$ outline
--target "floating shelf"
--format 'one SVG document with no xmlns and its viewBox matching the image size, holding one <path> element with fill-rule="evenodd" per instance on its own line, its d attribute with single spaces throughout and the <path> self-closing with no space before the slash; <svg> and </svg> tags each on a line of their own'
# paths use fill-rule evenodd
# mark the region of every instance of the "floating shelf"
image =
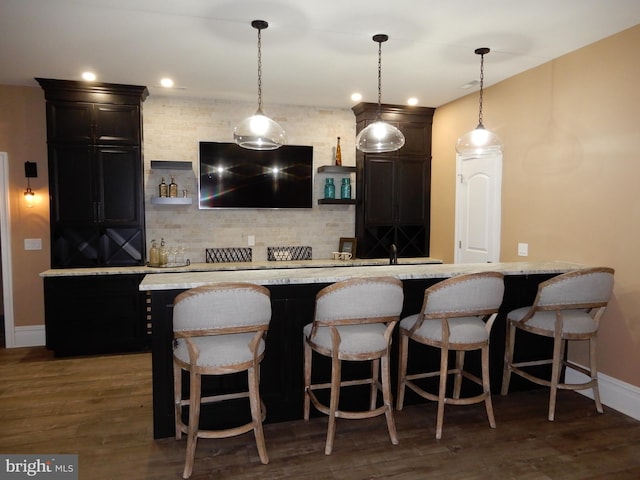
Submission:
<svg viewBox="0 0 640 480">
<path fill-rule="evenodd" d="M 161 169 L 184 170 L 188 170 L 192 169 L 192 162 L 188 161 L 169 161 L 155 160 L 151 160 L 151 169 Z"/>
<path fill-rule="evenodd" d="M 325 166 L 321 166 L 317 168 L 318 173 L 324 173 L 343 174 L 356 173 L 356 166 L 343 166 L 327 165 Z"/>
<path fill-rule="evenodd" d="M 324 199 L 318 199 L 318 204 L 321 205 L 326 205 L 330 204 L 337 205 L 355 205 L 356 203 L 356 199 L 326 199 L 322 198 Z"/>
<path fill-rule="evenodd" d="M 191 205 L 193 200 L 191 197 L 151 197 L 151 204 L 168 205 Z"/>
</svg>

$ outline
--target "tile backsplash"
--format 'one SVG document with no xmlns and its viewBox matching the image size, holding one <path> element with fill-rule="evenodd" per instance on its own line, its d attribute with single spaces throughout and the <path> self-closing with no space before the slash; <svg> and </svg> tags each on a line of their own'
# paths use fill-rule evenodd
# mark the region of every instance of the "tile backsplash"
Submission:
<svg viewBox="0 0 640 480">
<path fill-rule="evenodd" d="M 341 137 L 342 160 L 345 166 L 355 166 L 355 118 L 350 108 L 343 109 L 279 105 L 269 105 L 266 113 L 280 123 L 287 133 L 287 144 L 312 145 L 314 149 L 314 186 L 313 209 L 283 209 L 279 210 L 241 209 L 199 210 L 197 201 L 198 149 L 200 141 L 232 141 L 233 127 L 244 118 L 254 113 L 256 106 L 248 103 L 203 99 L 163 97 L 151 95 L 143 104 L 146 227 L 147 243 L 164 238 L 167 246 L 184 246 L 191 262 L 205 262 L 206 248 L 244 247 L 248 245 L 249 236 L 254 236 L 253 261 L 267 261 L 267 245 L 307 245 L 313 247 L 313 258 L 330 258 L 330 252 L 338 250 L 339 237 L 354 237 L 355 206 L 351 205 L 317 205 L 317 198 L 323 198 L 324 179 L 329 175 L 316 173 L 319 166 L 333 164 L 336 138 Z M 173 175 L 181 197 L 184 189 L 194 202 L 190 205 L 163 205 L 151 204 L 151 196 L 158 196 L 158 186 L 163 176 L 168 184 Z M 192 170 L 179 170 L 151 169 L 151 160 L 176 160 L 192 162 Z"/>
</svg>

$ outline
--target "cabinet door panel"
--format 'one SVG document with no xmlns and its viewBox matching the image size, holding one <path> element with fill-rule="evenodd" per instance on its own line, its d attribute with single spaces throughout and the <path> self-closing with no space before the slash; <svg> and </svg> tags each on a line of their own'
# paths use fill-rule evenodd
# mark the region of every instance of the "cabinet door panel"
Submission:
<svg viewBox="0 0 640 480">
<path fill-rule="evenodd" d="M 134 148 L 99 147 L 96 152 L 98 169 L 97 177 L 99 184 L 98 192 L 99 212 L 100 223 L 111 225 L 116 224 L 137 224 L 140 218 L 141 188 L 138 181 L 141 177 L 141 170 L 139 150 Z"/>
<path fill-rule="evenodd" d="M 366 158 L 365 177 L 365 223 L 381 224 L 393 222 L 394 216 L 394 171 L 393 158 Z"/>
<path fill-rule="evenodd" d="M 55 143 L 59 142 L 68 143 L 82 143 L 87 144 L 91 142 L 91 133 L 92 104 L 76 102 L 47 102 L 47 135 L 49 143 Z"/>
<path fill-rule="evenodd" d="M 419 157 L 418 159 L 405 159 L 397 161 L 397 189 L 396 194 L 398 209 L 398 213 L 395 220 L 401 223 L 424 223 L 427 217 L 426 210 L 427 201 L 429 193 L 428 184 L 428 163 Z"/>
<path fill-rule="evenodd" d="M 140 143 L 140 116 L 138 106 L 122 105 L 95 105 L 95 136 L 94 143 L 101 145 L 107 144 L 136 145 Z"/>
<path fill-rule="evenodd" d="M 55 145 L 49 147 L 49 172 L 52 195 L 51 202 L 51 221 L 57 224 L 69 225 L 78 224 L 94 224 L 97 220 L 97 205 L 94 190 L 94 172 L 91 156 L 91 150 L 89 146 Z"/>
</svg>

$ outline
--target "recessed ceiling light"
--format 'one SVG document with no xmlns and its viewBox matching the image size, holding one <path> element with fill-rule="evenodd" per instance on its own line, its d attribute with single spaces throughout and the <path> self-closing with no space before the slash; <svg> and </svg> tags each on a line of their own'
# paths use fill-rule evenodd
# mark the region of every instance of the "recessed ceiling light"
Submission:
<svg viewBox="0 0 640 480">
<path fill-rule="evenodd" d="M 414 106 L 418 104 L 418 99 L 415 97 L 411 97 L 407 100 L 407 104 L 411 106 Z"/>
<path fill-rule="evenodd" d="M 362 99 L 362 94 L 355 92 L 357 93 L 352 93 L 351 98 L 352 101 L 357 102 L 361 101 Z"/>
<path fill-rule="evenodd" d="M 169 88 L 170 88 L 174 86 L 174 83 L 172 79 L 168 78 L 163 78 L 160 80 L 160 84 L 162 87 Z"/>
<path fill-rule="evenodd" d="M 86 81 L 94 81 L 96 80 L 96 76 L 94 73 L 87 71 L 82 73 L 82 78 Z"/>
</svg>

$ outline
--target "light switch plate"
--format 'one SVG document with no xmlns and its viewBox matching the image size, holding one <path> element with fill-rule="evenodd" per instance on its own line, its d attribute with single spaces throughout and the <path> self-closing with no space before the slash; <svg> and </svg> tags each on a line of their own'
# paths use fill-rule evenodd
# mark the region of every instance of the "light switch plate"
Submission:
<svg viewBox="0 0 640 480">
<path fill-rule="evenodd" d="M 34 238 L 32 239 L 24 239 L 24 249 L 27 250 L 42 250 L 42 239 L 38 238 Z"/>
<path fill-rule="evenodd" d="M 526 243 L 518 243 L 518 256 L 528 256 L 528 244 Z"/>
</svg>

